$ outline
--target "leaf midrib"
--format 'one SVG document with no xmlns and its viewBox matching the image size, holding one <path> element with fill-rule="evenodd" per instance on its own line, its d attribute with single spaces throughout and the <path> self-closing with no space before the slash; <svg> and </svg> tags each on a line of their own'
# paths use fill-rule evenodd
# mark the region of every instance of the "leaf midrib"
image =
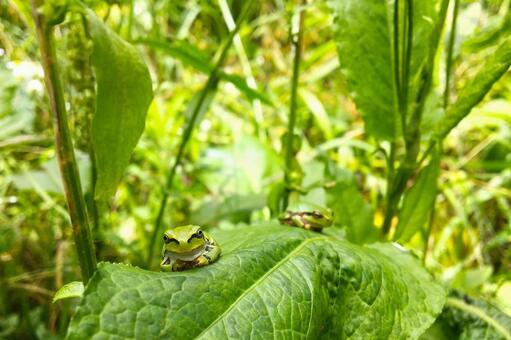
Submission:
<svg viewBox="0 0 511 340">
<path fill-rule="evenodd" d="M 195 339 L 199 339 L 219 322 L 246 296 L 252 291 L 262 282 L 291 258 L 297 253 L 303 249 L 308 244 L 318 240 L 323 240 L 327 238 L 324 236 L 318 236 L 316 237 L 310 238 L 303 241 L 291 251 L 291 252 L 278 262 L 259 278 L 240 294 L 238 298 L 226 308 L 224 312 L 223 312 L 201 332 Z"/>
</svg>

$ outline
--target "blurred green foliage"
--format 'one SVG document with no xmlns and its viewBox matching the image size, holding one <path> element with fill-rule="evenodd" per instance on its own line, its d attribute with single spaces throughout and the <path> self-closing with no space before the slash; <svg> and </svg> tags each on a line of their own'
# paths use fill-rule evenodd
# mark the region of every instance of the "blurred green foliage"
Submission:
<svg viewBox="0 0 511 340">
<path fill-rule="evenodd" d="M 0 236 L 0 338 L 62 338 L 77 301 L 66 300 L 51 304 L 53 295 L 63 284 L 80 279 L 70 224 L 56 163 L 52 123 L 29 9 L 24 1 L 0 1 Z M 271 220 L 269 192 L 283 181 L 284 164 L 281 141 L 287 127 L 292 59 L 289 27 L 292 2 L 260 0 L 230 51 L 215 95 L 191 139 L 175 179 L 163 225 L 168 226 L 196 223 L 211 228 L 232 229 Z M 214 57 L 229 31 L 217 1 L 100 1 L 85 1 L 119 35 L 134 44 L 141 52 L 151 72 L 155 96 L 147 114 L 146 127 L 113 199 L 98 204 L 93 231 L 98 259 L 143 266 L 169 165 L 174 160 L 187 117 L 185 108 L 203 86 Z M 445 140 L 440 166 L 435 212 L 429 244 L 424 244 L 423 229 L 405 244 L 421 256 L 427 252 L 425 265 L 438 279 L 463 292 L 489 299 L 511 316 L 511 81 L 508 74 L 496 84 L 487 97 Z M 364 123 L 348 93 L 346 77 L 341 73 L 332 28 L 332 12 L 323 1 L 307 4 L 296 123 L 303 143 L 297 157 L 303 172 L 302 186 L 308 190 L 300 199 L 336 206 L 345 213 L 335 218 L 339 226 L 356 225 L 360 235 L 341 230 L 349 240 L 361 243 L 376 238 L 374 228 L 382 224 L 386 177 L 386 159 L 377 141 L 364 133 Z M 56 45 L 65 84 L 70 121 L 84 187 L 90 205 L 92 201 L 90 190 L 89 137 L 86 123 L 92 109 L 95 90 L 88 60 L 83 58 L 84 40 L 79 17 L 68 16 L 58 29 Z M 495 50 L 494 46 L 509 34 L 510 0 L 462 0 L 454 49 L 453 95 L 457 94 Z M 433 94 L 425 105 L 432 108 L 421 124 L 432 126 L 441 120 L 443 112 L 434 105 L 441 99 L 444 79 L 437 77 Z M 241 10 L 241 1 L 228 1 L 234 19 Z M 442 46 L 436 62 L 441 70 L 445 68 Z M 338 183 L 332 189 L 327 186 L 332 180 Z M 374 210 L 374 219 L 366 219 Z"/>
</svg>

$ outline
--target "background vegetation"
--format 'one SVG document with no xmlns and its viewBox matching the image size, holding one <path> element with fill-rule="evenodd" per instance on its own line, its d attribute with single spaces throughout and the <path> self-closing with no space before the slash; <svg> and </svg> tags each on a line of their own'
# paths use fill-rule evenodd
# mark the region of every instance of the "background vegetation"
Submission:
<svg viewBox="0 0 511 340">
<path fill-rule="evenodd" d="M 498 81 L 480 104 L 443 140 L 442 151 L 427 153 L 432 126 L 443 122 L 446 105 L 455 101 L 477 72 L 495 55 L 496 46 L 510 36 L 510 0 L 452 0 L 433 60 L 432 93 L 424 104 L 428 113 L 420 123 L 426 137 L 418 140 L 427 165 L 441 169 L 436 173 L 421 172 L 422 177 L 432 176 L 417 193 L 408 192 L 410 209 L 389 199 L 389 159 L 396 158 L 395 170 L 406 163 L 407 143 L 395 146 L 368 129 L 355 103 L 350 76 L 340 64 L 337 47 L 339 31 L 332 7 L 321 0 L 302 5 L 281 1 L 259 1 L 249 12 L 230 48 L 224 48 L 233 35 L 229 33 L 244 10 L 242 1 L 86 1 L 104 23 L 141 52 L 151 74 L 154 96 L 147 113 L 145 128 L 113 197 L 93 199 L 97 188 L 95 159 L 91 156 L 91 119 L 98 94 L 90 61 L 91 42 L 83 28 L 81 15 L 69 13 L 55 31 L 55 48 L 64 89 L 69 122 L 92 229 L 96 257 L 101 261 L 122 262 L 157 271 L 160 243 L 154 226 L 163 205 L 160 228 L 192 223 L 216 230 L 231 231 L 272 220 L 287 196 L 331 206 L 336 214 L 337 233 L 355 243 L 366 243 L 380 238 L 395 239 L 413 251 L 439 282 L 473 298 L 482 298 L 511 316 L 511 80 L 508 74 Z M 0 337 L 63 338 L 77 302 L 69 299 L 52 304 L 53 294 L 66 283 L 82 279 L 57 161 L 51 110 L 44 86 L 39 47 L 29 4 L 24 1 L 0 2 L 0 285 Z M 296 150 L 285 147 L 295 141 L 288 132 L 290 111 L 295 112 L 295 130 L 302 145 Z M 416 170 L 403 180 L 403 189 L 419 181 Z M 389 204 L 407 212 L 387 216 Z M 415 228 L 400 229 L 399 223 L 407 218 Z M 302 28 L 296 31 L 300 8 L 303 16 Z M 330 185 L 335 185 L 335 196 L 327 195 Z M 422 200 L 431 204 L 421 213 Z M 372 87 L 369 76 L 363 86 Z M 299 188 L 293 188 L 296 172 Z M 350 49 L 340 50 L 341 59 Z"/>
</svg>

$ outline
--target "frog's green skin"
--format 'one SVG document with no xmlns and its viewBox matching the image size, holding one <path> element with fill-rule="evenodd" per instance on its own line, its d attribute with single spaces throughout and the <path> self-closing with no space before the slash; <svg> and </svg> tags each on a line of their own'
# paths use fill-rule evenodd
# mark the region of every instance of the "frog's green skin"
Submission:
<svg viewBox="0 0 511 340">
<path fill-rule="evenodd" d="M 163 238 L 164 244 L 162 256 L 162 261 L 160 265 L 162 271 L 178 271 L 207 265 L 217 260 L 221 252 L 220 248 L 214 239 L 209 235 L 201 230 L 200 226 L 191 225 L 187 225 L 168 230 L 164 233 Z"/>
<path fill-rule="evenodd" d="M 307 230 L 320 231 L 324 228 L 332 225 L 333 219 L 333 214 L 331 210 L 327 208 L 323 208 L 312 204 L 300 203 L 300 204 L 288 207 L 286 211 L 279 216 L 279 223 L 302 228 Z"/>
</svg>

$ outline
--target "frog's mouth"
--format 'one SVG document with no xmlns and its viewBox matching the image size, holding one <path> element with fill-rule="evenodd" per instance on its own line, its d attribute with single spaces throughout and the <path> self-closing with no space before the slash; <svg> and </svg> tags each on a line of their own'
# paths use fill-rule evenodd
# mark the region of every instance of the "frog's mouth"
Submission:
<svg viewBox="0 0 511 340">
<path fill-rule="evenodd" d="M 170 265 L 171 261 L 177 259 L 183 261 L 193 261 L 203 253 L 206 247 L 206 245 L 197 248 L 191 251 L 180 253 L 173 252 L 166 250 L 164 251 L 162 259 L 161 265 Z"/>
</svg>

